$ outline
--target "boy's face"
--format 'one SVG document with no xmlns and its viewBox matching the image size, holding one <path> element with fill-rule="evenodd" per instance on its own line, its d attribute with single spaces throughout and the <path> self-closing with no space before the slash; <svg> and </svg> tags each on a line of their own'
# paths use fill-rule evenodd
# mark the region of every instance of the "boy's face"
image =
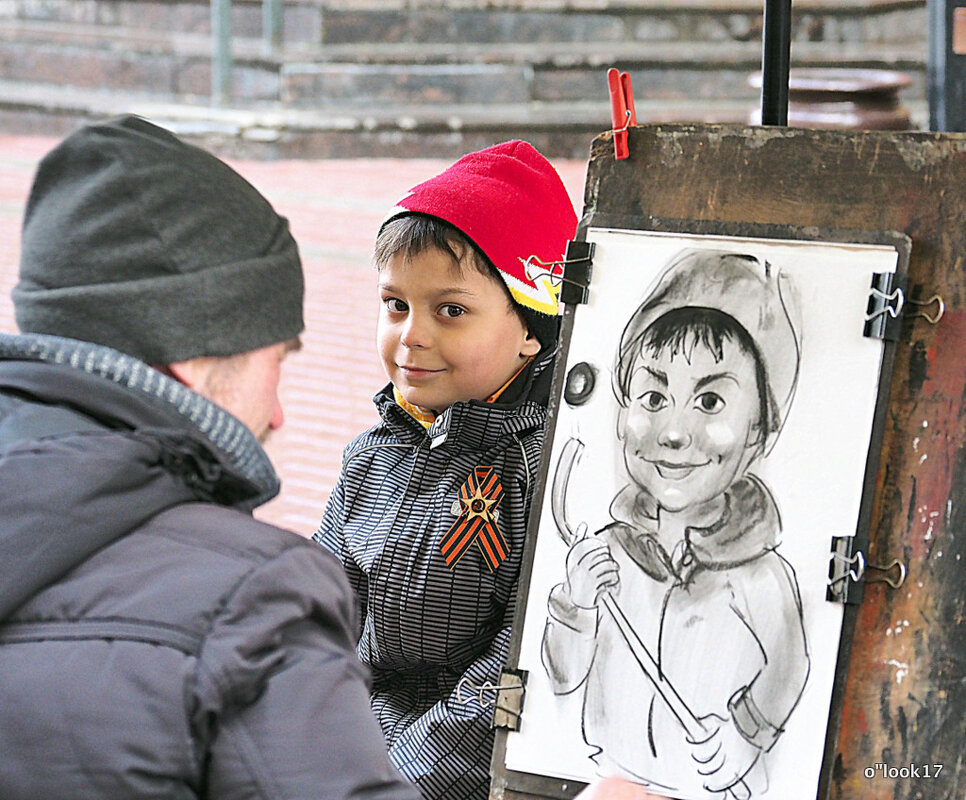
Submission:
<svg viewBox="0 0 966 800">
<path fill-rule="evenodd" d="M 691 350 L 690 358 L 682 351 L 671 357 L 669 347 L 656 354 L 645 346 L 632 376 L 629 408 L 622 410 L 619 431 L 624 443 L 625 464 L 633 480 L 652 494 L 661 508 L 672 511 L 697 508 L 721 495 L 745 470 L 758 452 L 759 396 L 754 359 L 729 339 L 722 343 L 722 359 L 716 362 L 713 353 L 698 341 Z"/>
<path fill-rule="evenodd" d="M 470 265 L 465 265 L 461 275 L 449 254 L 429 248 L 405 261 L 403 254 L 397 254 L 380 270 L 379 283 L 380 310 L 377 339 L 380 356 L 388 377 L 409 403 L 438 412 L 461 400 L 484 400 L 501 388 L 540 347 L 539 341 L 529 333 L 521 319 L 511 307 L 505 290 L 498 282 Z"/>
</svg>

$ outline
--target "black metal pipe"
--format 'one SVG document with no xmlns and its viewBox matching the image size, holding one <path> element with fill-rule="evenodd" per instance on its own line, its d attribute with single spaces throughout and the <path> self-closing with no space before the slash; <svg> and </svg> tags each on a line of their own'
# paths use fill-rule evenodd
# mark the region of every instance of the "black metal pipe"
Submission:
<svg viewBox="0 0 966 800">
<path fill-rule="evenodd" d="M 763 28 L 762 81 L 762 125 L 787 125 L 788 115 L 788 92 L 790 57 L 791 17 L 791 0 L 765 0 Z"/>
</svg>

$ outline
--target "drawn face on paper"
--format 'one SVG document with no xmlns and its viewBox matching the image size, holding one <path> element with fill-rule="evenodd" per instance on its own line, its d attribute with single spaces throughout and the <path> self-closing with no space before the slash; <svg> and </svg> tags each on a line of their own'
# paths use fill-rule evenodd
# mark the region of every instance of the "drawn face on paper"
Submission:
<svg viewBox="0 0 966 800">
<path fill-rule="evenodd" d="M 760 450 L 758 428 L 760 401 L 755 358 L 728 338 L 721 343 L 721 359 L 699 340 L 688 349 L 675 351 L 666 346 L 657 351 L 645 344 L 640 353 L 630 382 L 630 404 L 621 412 L 619 432 L 623 440 L 625 465 L 634 482 L 649 492 L 661 508 L 674 512 L 703 505 L 721 495 L 741 475 Z"/>
</svg>

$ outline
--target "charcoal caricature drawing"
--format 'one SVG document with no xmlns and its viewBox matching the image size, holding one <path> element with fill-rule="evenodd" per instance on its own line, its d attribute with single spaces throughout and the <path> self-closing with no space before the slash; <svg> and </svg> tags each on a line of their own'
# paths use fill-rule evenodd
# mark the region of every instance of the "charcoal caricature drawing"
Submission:
<svg viewBox="0 0 966 800">
<path fill-rule="evenodd" d="M 611 371 L 613 400 L 617 405 L 616 439 L 627 481 L 611 499 L 608 523 L 596 530 L 566 517 L 567 479 L 582 448 L 602 445 L 572 438 L 553 467 L 554 521 L 567 545 L 565 573 L 549 593 L 541 650 L 542 664 L 555 696 L 581 696 L 581 733 L 601 774 L 622 774 L 670 795 L 692 798 L 747 798 L 767 791 L 767 759 L 794 715 L 810 674 L 810 657 L 797 574 L 782 552 L 782 537 L 801 533 L 783 530 L 782 513 L 770 487 L 754 470 L 778 439 L 795 395 L 803 344 L 796 286 L 779 266 L 744 252 L 688 248 L 676 253 L 625 325 Z"/>
</svg>

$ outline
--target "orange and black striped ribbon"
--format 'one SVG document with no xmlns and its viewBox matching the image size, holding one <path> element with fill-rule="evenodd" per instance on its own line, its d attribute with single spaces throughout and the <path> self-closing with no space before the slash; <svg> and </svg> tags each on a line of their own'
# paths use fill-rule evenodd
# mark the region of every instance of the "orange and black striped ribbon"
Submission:
<svg viewBox="0 0 966 800">
<path fill-rule="evenodd" d="M 490 571 L 494 571 L 509 554 L 509 547 L 498 525 L 494 514 L 503 498 L 503 490 L 498 475 L 492 467 L 477 466 L 459 490 L 459 501 L 462 507 L 460 516 L 443 537 L 440 548 L 448 566 L 452 568 L 473 545 L 477 545 Z"/>
</svg>

